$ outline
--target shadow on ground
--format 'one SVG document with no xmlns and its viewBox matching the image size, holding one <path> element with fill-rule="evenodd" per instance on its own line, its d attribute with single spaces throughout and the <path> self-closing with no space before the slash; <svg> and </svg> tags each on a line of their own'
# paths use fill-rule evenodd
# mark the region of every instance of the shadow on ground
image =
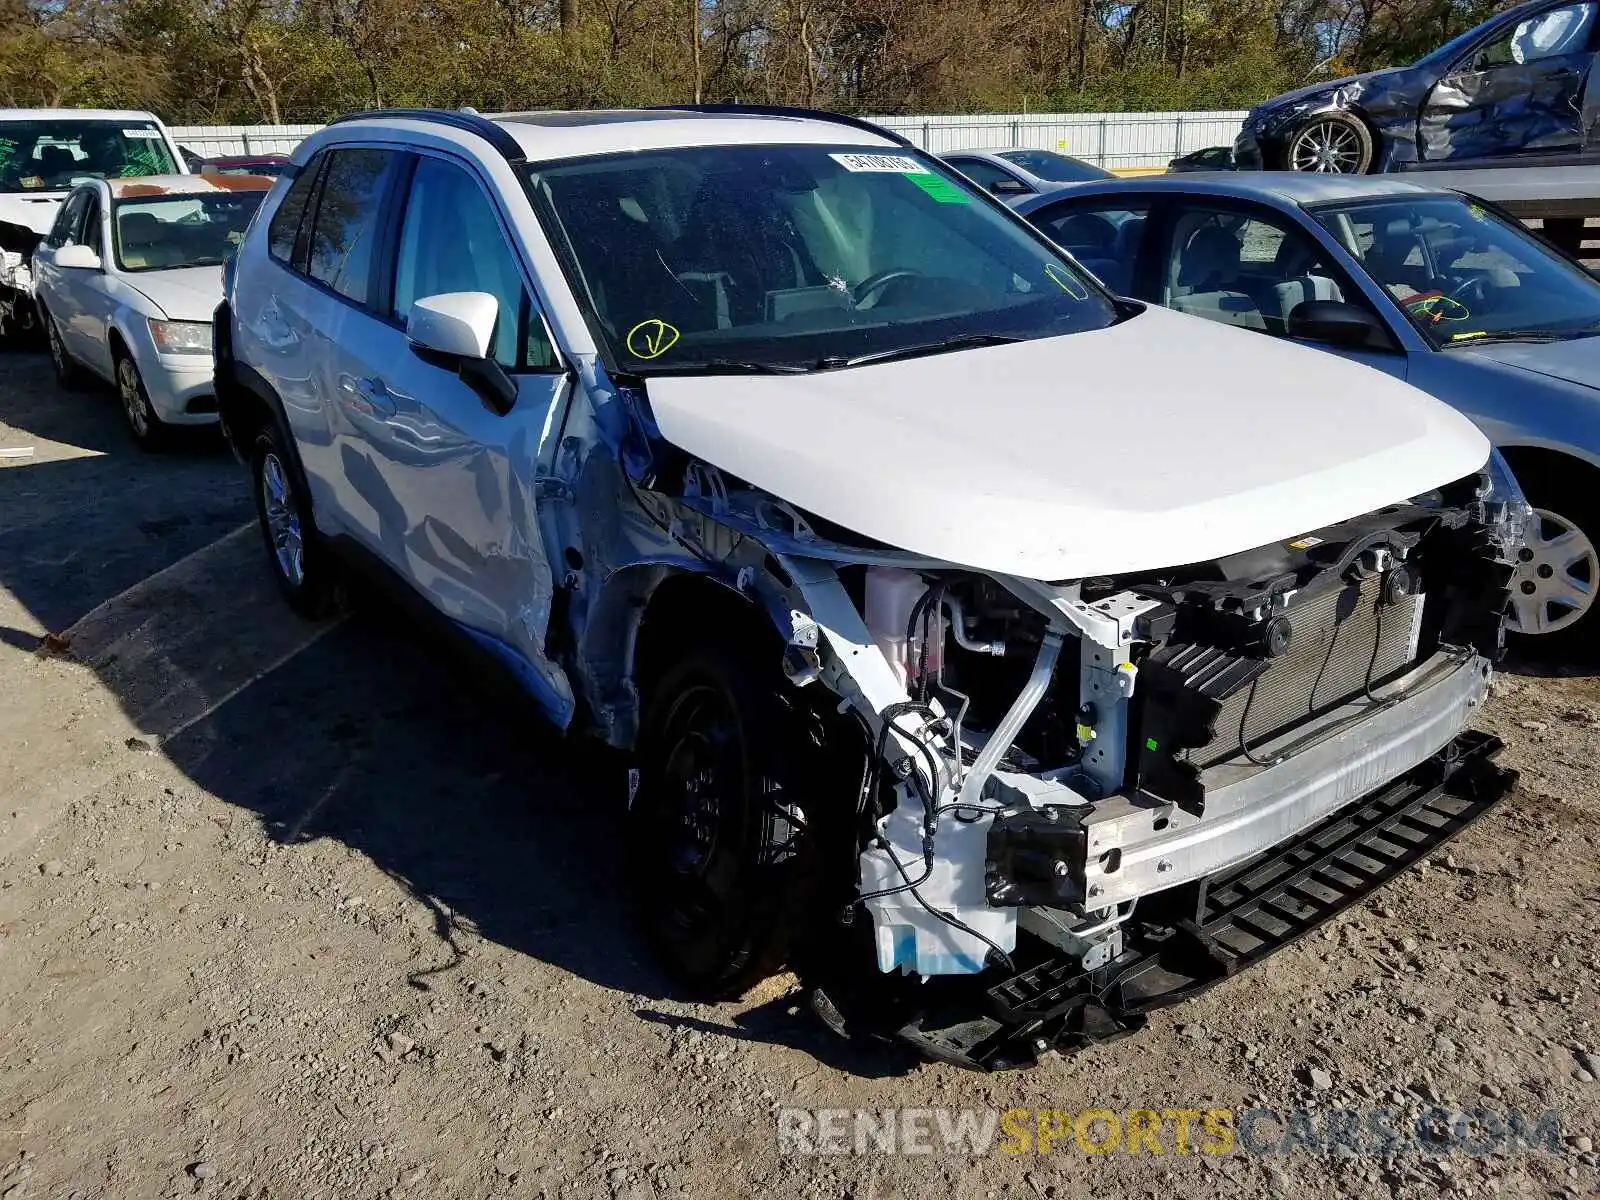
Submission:
<svg viewBox="0 0 1600 1200">
<path fill-rule="evenodd" d="M 364 601 L 353 616 L 163 743 L 161 749 L 194 783 L 222 801 L 255 814 L 271 837 L 290 845 L 331 837 L 365 856 L 431 908 L 446 943 L 458 926 L 635 999 L 641 1019 L 683 1024 L 684 1018 L 651 1010 L 649 1002 L 678 999 L 630 923 L 621 847 L 626 775 L 620 760 L 597 746 L 562 740 L 507 686 L 467 669 L 434 634 L 379 603 Z M 0 583 L 46 630 L 64 630 L 91 610 L 254 518 L 244 473 L 215 440 L 166 455 L 143 455 L 128 439 L 113 397 L 57 392 L 43 358 L 0 355 L 0 423 L 17 436 L 47 439 L 96 452 L 0 469 Z M 721 1034 L 795 1047 L 835 1067 L 868 1076 L 904 1073 L 915 1062 L 890 1048 L 852 1046 L 783 999 L 742 1012 L 732 1029 L 705 1021 L 687 1022 Z M 205 641 L 141 662 L 119 643 L 99 676 L 129 714 L 148 713 L 170 681 L 175 656 L 189 679 L 204 667 Z M 241 560 L 259 564 L 233 578 L 175 591 L 180 603 L 192 597 L 218 658 L 248 656 L 255 630 L 229 628 L 214 592 L 273 589 L 257 542 L 238 539 Z M 23 630 L 0 627 L 0 643 L 32 651 L 41 639 Z M 451 963 L 411 981 L 426 990 Z"/>
</svg>

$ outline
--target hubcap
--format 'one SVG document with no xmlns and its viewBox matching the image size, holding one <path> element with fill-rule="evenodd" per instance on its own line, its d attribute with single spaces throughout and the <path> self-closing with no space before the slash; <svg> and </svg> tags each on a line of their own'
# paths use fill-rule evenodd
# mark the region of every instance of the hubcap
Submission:
<svg viewBox="0 0 1600 1200">
<path fill-rule="evenodd" d="M 142 438 L 149 432 L 149 421 L 144 400 L 140 388 L 137 370 L 131 360 L 125 358 L 118 360 L 117 371 L 118 390 L 128 420 L 135 433 Z"/>
<path fill-rule="evenodd" d="M 48 326 L 48 341 L 53 363 L 58 374 L 64 374 L 66 369 L 65 352 L 58 331 L 53 321 Z"/>
<path fill-rule="evenodd" d="M 1534 518 L 1510 584 L 1512 611 L 1507 628 L 1526 635 L 1550 634 L 1568 628 L 1584 617 L 1593 603 L 1595 587 L 1600 581 L 1600 557 L 1585 532 L 1559 514 L 1543 509 L 1534 509 Z"/>
<path fill-rule="evenodd" d="M 727 910 L 734 866 L 723 844 L 732 807 L 738 804 L 740 745 L 736 722 L 723 697 L 713 688 L 698 684 L 679 695 L 663 727 L 660 821 L 660 860 L 666 869 L 663 919 L 678 934 L 689 934 Z"/>
<path fill-rule="evenodd" d="M 1296 136 L 1291 146 L 1290 163 L 1295 171 L 1326 173 L 1357 173 L 1361 164 L 1361 145 L 1357 132 L 1345 123 L 1334 121 L 1319 121 L 1307 127 Z"/>
<path fill-rule="evenodd" d="M 261 483 L 265 514 L 277 568 L 286 580 L 298 588 L 304 581 L 303 537 L 296 502 L 283 465 L 275 454 L 269 452 L 263 459 Z"/>
</svg>

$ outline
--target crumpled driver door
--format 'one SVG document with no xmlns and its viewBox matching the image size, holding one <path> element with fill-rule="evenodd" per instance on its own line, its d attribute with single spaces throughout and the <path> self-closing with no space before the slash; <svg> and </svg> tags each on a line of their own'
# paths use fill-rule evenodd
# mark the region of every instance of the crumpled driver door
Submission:
<svg viewBox="0 0 1600 1200">
<path fill-rule="evenodd" d="M 1425 161 L 1456 161 L 1529 153 L 1576 150 L 1584 144 L 1587 123 L 1584 117 L 1585 91 L 1595 59 L 1596 0 L 1585 0 L 1530 16 L 1469 53 L 1433 86 L 1421 110 L 1418 129 L 1419 155 Z"/>
</svg>

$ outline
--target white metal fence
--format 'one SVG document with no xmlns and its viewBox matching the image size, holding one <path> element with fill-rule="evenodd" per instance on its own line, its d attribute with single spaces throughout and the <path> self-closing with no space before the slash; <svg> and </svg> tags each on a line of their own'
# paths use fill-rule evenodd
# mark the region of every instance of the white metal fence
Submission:
<svg viewBox="0 0 1600 1200">
<path fill-rule="evenodd" d="M 1231 145 L 1244 116 L 1244 111 L 1217 112 L 954 115 L 899 116 L 871 118 L 932 152 L 1014 146 L 1056 150 L 1111 168 L 1161 167 L 1177 155 L 1211 146 Z M 322 126 L 308 125 L 208 126 L 173 127 L 179 143 L 203 156 L 290 152 L 305 137 Z"/>
<path fill-rule="evenodd" d="M 1176 156 L 1212 146 L 1231 146 L 1246 113 L 1242 111 L 1208 112 L 1023 114 L 890 117 L 872 118 L 933 153 L 1018 146 L 1060 151 L 1107 168 L 1161 167 Z"/>
</svg>

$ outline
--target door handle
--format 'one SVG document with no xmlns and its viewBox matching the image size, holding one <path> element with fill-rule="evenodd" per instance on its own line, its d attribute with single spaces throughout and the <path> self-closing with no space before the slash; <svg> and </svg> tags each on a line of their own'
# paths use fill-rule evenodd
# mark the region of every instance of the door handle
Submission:
<svg viewBox="0 0 1600 1200">
<path fill-rule="evenodd" d="M 372 415 L 385 416 L 393 414 L 396 410 L 395 398 L 381 378 L 373 377 L 364 377 L 353 381 L 346 380 L 345 388 L 355 406 Z"/>
</svg>

